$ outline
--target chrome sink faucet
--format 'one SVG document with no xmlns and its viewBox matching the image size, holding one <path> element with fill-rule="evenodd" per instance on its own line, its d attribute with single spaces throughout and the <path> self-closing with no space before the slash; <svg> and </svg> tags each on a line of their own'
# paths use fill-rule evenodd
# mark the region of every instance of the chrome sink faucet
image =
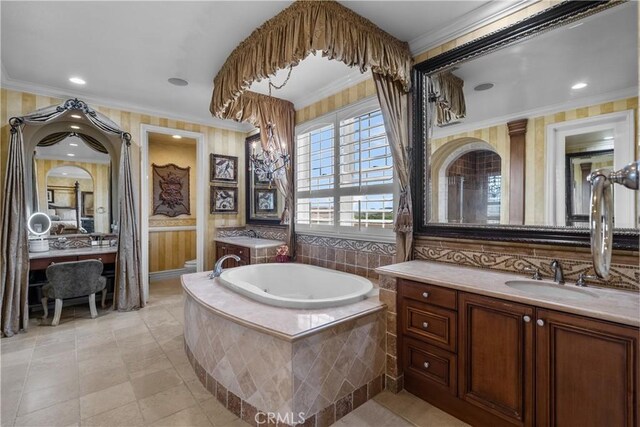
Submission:
<svg viewBox="0 0 640 427">
<path fill-rule="evenodd" d="M 225 260 L 231 258 L 238 262 L 242 259 L 239 256 L 232 254 L 228 255 L 224 255 L 218 259 L 212 272 L 210 273 L 209 278 L 211 279 L 219 277 L 222 274 L 223 270 L 222 265 Z"/>
<path fill-rule="evenodd" d="M 563 271 L 562 267 L 559 261 L 557 260 L 552 260 L 550 266 L 553 272 L 554 276 L 554 281 L 560 285 L 564 285 L 565 283 Z"/>
</svg>

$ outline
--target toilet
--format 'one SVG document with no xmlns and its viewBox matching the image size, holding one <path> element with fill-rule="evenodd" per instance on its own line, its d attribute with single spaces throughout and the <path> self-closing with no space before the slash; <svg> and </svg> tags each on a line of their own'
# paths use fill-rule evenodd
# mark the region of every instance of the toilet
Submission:
<svg viewBox="0 0 640 427">
<path fill-rule="evenodd" d="M 189 273 L 196 272 L 197 270 L 197 259 L 192 259 L 194 260 L 189 260 L 184 263 L 184 269 L 187 270 L 185 273 Z"/>
</svg>

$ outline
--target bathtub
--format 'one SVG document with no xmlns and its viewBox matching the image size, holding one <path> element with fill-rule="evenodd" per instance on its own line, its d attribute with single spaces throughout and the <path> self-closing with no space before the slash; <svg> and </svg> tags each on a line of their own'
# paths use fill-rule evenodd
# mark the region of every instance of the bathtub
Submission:
<svg viewBox="0 0 640 427">
<path fill-rule="evenodd" d="M 270 305 L 289 308 L 310 309 L 333 307 L 350 304 L 364 299 L 377 293 L 371 281 L 362 277 L 329 269 L 302 264 L 290 263 L 256 264 L 224 270 L 219 279 L 222 284 L 234 291 L 259 302 Z"/>
</svg>

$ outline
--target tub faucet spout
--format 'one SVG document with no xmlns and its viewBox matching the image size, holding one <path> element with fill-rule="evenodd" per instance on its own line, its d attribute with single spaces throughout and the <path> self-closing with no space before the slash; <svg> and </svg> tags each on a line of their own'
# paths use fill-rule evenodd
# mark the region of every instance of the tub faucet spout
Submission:
<svg viewBox="0 0 640 427">
<path fill-rule="evenodd" d="M 225 260 L 231 258 L 238 262 L 242 259 L 239 256 L 232 254 L 228 255 L 225 255 L 219 258 L 215 264 L 213 271 L 210 273 L 209 278 L 212 279 L 218 277 L 222 274 L 223 270 L 222 265 Z"/>
</svg>

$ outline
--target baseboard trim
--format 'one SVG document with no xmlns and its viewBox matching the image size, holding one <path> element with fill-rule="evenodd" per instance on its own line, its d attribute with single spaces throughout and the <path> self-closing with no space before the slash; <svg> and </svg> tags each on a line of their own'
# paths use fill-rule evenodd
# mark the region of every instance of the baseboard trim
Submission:
<svg viewBox="0 0 640 427">
<path fill-rule="evenodd" d="M 186 274 L 193 271 L 191 269 L 181 268 L 182 269 L 164 270 L 165 271 L 151 272 L 149 274 L 149 281 L 152 282 L 152 281 L 168 279 L 178 277 L 182 275 L 182 274 Z"/>
</svg>

